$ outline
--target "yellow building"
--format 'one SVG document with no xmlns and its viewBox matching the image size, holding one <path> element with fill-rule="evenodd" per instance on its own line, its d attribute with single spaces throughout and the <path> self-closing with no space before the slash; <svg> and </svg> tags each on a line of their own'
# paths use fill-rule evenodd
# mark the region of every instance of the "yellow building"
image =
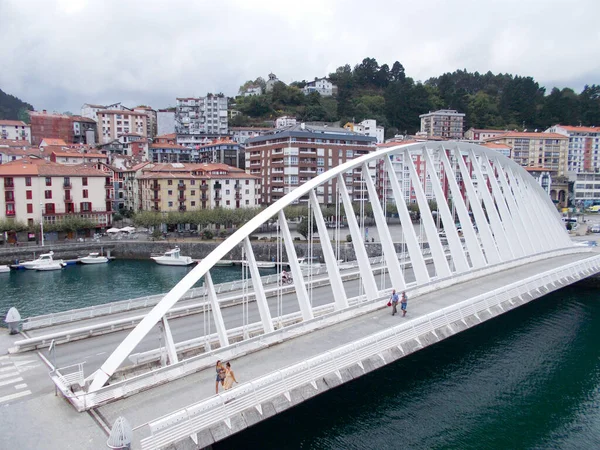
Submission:
<svg viewBox="0 0 600 450">
<path fill-rule="evenodd" d="M 141 209 L 151 211 L 189 211 L 215 208 L 220 207 L 229 209 L 249 207 L 255 207 L 259 205 L 259 177 L 248 174 L 242 169 L 222 164 L 163 163 L 161 164 L 148 164 L 143 170 L 139 178 L 139 188 L 141 192 Z"/>
</svg>

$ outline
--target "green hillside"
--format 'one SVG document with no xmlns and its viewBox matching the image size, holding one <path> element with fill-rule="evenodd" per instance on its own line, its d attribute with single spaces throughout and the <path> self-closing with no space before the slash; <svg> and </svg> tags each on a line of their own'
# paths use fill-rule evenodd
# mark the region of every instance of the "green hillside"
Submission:
<svg viewBox="0 0 600 450">
<path fill-rule="evenodd" d="M 27 113 L 28 110 L 34 110 L 33 106 L 12 95 L 6 93 L 0 89 L 0 120 L 21 120 L 28 123 L 29 121 L 29 116 Z"/>
</svg>

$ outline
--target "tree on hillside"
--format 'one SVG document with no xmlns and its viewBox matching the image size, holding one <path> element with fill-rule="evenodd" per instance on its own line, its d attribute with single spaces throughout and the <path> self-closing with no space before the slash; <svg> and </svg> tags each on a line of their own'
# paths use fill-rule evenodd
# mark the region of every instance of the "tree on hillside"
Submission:
<svg viewBox="0 0 600 450">
<path fill-rule="evenodd" d="M 0 88 L 0 120 L 22 120 L 28 123 L 29 121 L 29 116 L 26 111 L 32 111 L 34 110 L 33 106 L 12 95 L 5 93 Z"/>
</svg>

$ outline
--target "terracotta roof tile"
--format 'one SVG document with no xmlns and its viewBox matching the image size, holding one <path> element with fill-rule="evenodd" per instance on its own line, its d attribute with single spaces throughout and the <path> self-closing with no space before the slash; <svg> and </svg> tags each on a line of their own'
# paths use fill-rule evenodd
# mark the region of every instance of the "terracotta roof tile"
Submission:
<svg viewBox="0 0 600 450">
<path fill-rule="evenodd" d="M 22 148 L 31 147 L 31 146 L 28 141 L 24 140 L 16 140 L 0 139 L 0 147 L 9 147 Z"/>
<path fill-rule="evenodd" d="M 42 142 L 48 146 L 67 146 L 67 144 L 63 139 L 47 138 L 42 138 L 42 140 L 40 144 L 40 146 Z"/>
<path fill-rule="evenodd" d="M 574 126 L 560 125 L 556 125 L 556 127 L 559 127 L 564 129 L 569 132 L 591 133 L 600 133 L 600 127 L 592 127 Z"/>
<path fill-rule="evenodd" d="M 486 138 L 485 142 L 500 140 L 508 138 L 519 138 L 542 139 L 567 139 L 567 137 L 561 134 L 555 133 L 518 132 L 507 132 L 507 133 L 494 137 Z"/>
<path fill-rule="evenodd" d="M 36 158 L 23 158 L 0 165 L 0 176 L 38 175 L 41 176 L 82 176 L 103 177 L 107 176 L 104 173 L 88 164 L 68 165 L 59 164 Z"/>
<path fill-rule="evenodd" d="M 29 125 L 22 121 L 12 120 L 0 120 L 0 126 L 26 126 L 28 127 Z"/>
</svg>

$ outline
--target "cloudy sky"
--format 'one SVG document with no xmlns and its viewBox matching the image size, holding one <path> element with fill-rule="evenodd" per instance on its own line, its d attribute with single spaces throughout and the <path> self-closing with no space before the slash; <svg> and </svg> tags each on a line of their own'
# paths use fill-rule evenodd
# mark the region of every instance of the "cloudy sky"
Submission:
<svg viewBox="0 0 600 450">
<path fill-rule="evenodd" d="M 304 0 L 299 2 L 269 0 L 0 0 L 0 89 L 31 103 L 37 109 L 78 112 L 83 103 L 111 103 L 120 101 L 129 106 L 148 104 L 157 109 L 173 105 L 175 97 L 198 96 L 214 91 L 234 96 L 242 82 L 273 72 L 285 82 L 323 76 L 345 63 L 356 64 L 366 57 L 375 57 L 380 64 L 401 61 L 410 77 L 421 80 L 461 68 L 473 71 L 530 75 L 547 88 L 568 86 L 580 91 L 585 84 L 600 83 L 600 0 L 412 0 Z"/>
</svg>

